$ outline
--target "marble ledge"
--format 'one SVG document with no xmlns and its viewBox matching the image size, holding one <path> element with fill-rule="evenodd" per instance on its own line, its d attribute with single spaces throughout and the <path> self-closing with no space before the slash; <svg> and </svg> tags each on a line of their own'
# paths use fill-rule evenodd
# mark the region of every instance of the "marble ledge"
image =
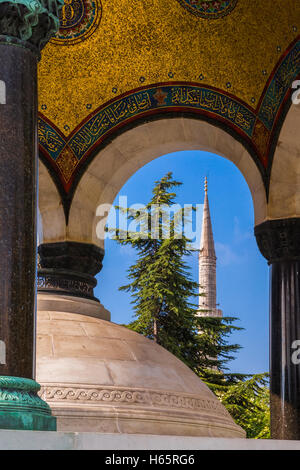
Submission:
<svg viewBox="0 0 300 470">
<path fill-rule="evenodd" d="M 54 432 L 0 430 L 0 450 L 110 450 L 115 452 L 122 450 L 214 450 L 300 450 L 300 441 L 292 441 L 272 440 L 262 439 L 262 440 L 222 438 L 172 436 L 160 436 L 137 434 L 118 434 L 90 433 Z"/>
</svg>

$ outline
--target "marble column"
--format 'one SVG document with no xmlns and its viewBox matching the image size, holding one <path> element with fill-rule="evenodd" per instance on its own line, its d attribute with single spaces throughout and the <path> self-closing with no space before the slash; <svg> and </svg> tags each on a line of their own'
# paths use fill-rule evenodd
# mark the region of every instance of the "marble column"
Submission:
<svg viewBox="0 0 300 470">
<path fill-rule="evenodd" d="M 267 221 L 255 228 L 255 233 L 260 250 L 271 266 L 270 273 L 270 375 L 271 435 L 273 439 L 300 439 L 300 218 Z"/>
<path fill-rule="evenodd" d="M 53 419 L 47 419 L 50 411 L 37 395 L 39 387 L 34 380 L 35 372 L 35 326 L 36 260 L 37 156 L 37 64 L 41 49 L 59 27 L 59 12 L 62 2 L 51 0 L 32 1 L 26 0 L 16 0 L 12 2 L 0 0 L 0 189 L 0 338 L 1 346 L 0 369 L 0 428 L 25 429 L 53 429 Z"/>
</svg>

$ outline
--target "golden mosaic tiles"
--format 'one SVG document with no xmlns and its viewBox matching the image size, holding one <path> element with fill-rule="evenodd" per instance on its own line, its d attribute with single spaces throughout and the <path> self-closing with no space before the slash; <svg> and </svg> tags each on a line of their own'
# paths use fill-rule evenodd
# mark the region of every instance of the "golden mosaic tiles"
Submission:
<svg viewBox="0 0 300 470">
<path fill-rule="evenodd" d="M 92 35 L 84 41 L 66 46 L 50 42 L 43 51 L 39 69 L 39 110 L 67 136 L 94 110 L 119 95 L 142 86 L 160 82 L 185 81 L 206 84 L 229 92 L 255 108 L 258 103 L 269 76 L 282 54 L 300 32 L 300 6 L 297 0 L 239 0 L 235 8 L 228 16 L 210 21 L 191 14 L 176 0 L 102 0 L 102 15 L 100 24 Z"/>
<path fill-rule="evenodd" d="M 78 161 L 73 152 L 67 145 L 56 160 L 56 163 L 60 171 L 63 176 L 66 183 L 68 183 L 78 163 Z"/>
</svg>

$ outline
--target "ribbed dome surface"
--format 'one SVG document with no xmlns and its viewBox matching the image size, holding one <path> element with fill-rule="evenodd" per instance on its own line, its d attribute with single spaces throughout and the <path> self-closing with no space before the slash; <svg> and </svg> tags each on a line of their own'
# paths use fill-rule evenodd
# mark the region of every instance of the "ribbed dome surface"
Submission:
<svg viewBox="0 0 300 470">
<path fill-rule="evenodd" d="M 38 304 L 37 345 L 37 380 L 42 386 L 41 395 L 48 402 L 58 419 L 58 430 L 111 432 L 226 437 L 244 437 L 245 433 L 234 422 L 226 410 L 202 381 L 186 366 L 168 351 L 142 336 L 123 327 L 102 319 L 82 314 L 85 309 L 95 307 L 96 302 L 86 301 L 80 305 L 81 300 L 72 298 L 41 295 Z"/>
</svg>

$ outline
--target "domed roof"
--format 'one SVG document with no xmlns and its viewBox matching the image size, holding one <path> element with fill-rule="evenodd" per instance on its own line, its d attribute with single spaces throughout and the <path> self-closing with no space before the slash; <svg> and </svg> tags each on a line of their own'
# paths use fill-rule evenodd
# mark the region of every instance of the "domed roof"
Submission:
<svg viewBox="0 0 300 470">
<path fill-rule="evenodd" d="M 89 308 L 95 308 L 96 302 L 66 297 L 62 303 L 62 296 L 39 295 L 37 337 L 37 380 L 42 386 L 41 395 L 50 405 L 58 420 L 58 430 L 79 431 L 91 431 L 156 434 L 198 435 L 220 437 L 244 437 L 244 431 L 236 425 L 226 410 L 204 383 L 185 365 L 165 349 L 144 337 L 124 327 L 102 319 L 83 314 Z"/>
</svg>

